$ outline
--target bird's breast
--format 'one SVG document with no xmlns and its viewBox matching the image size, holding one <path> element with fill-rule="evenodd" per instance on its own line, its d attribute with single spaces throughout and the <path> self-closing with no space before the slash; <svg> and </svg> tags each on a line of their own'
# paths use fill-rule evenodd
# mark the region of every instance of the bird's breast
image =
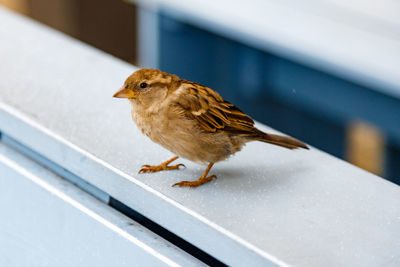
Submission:
<svg viewBox="0 0 400 267">
<path fill-rule="evenodd" d="M 151 114 L 141 114 L 138 112 L 132 111 L 132 118 L 135 123 L 140 131 L 145 135 L 149 137 L 154 141 L 157 142 L 157 140 L 153 140 L 155 136 L 157 136 L 156 132 L 160 131 L 159 130 L 154 121 L 155 118 L 156 120 L 156 116 L 152 116 Z"/>
<path fill-rule="evenodd" d="M 136 111 L 132 110 L 132 116 L 133 120 L 142 133 L 149 137 L 152 141 L 157 143 L 179 156 L 195 162 L 202 163 L 217 162 L 225 159 L 240 149 L 245 143 L 240 141 L 236 146 L 230 137 L 224 134 L 210 133 L 206 133 L 200 129 L 194 120 L 185 119 L 177 115 L 171 117 L 168 112 L 153 113 Z"/>
</svg>

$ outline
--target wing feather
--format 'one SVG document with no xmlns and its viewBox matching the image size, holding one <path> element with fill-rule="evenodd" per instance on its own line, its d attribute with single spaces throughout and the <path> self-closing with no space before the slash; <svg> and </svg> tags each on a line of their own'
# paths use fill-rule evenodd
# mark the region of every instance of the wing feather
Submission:
<svg viewBox="0 0 400 267">
<path fill-rule="evenodd" d="M 248 135 L 254 134 L 254 121 L 237 107 L 225 100 L 215 91 L 207 87 L 195 83 L 182 80 L 180 87 L 175 91 L 176 95 L 176 104 L 180 106 L 184 111 L 186 115 L 196 120 L 201 128 L 209 132 L 223 131 L 238 134 Z"/>
</svg>

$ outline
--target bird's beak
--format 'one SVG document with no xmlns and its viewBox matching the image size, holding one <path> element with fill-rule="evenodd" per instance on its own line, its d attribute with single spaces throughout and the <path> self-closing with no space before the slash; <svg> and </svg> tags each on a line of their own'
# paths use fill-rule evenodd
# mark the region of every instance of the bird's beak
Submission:
<svg viewBox="0 0 400 267">
<path fill-rule="evenodd" d="M 120 90 L 113 95 L 113 97 L 120 98 L 130 98 L 128 99 L 136 98 L 137 94 L 137 92 L 136 92 L 131 89 L 127 88 L 124 88 Z"/>
</svg>

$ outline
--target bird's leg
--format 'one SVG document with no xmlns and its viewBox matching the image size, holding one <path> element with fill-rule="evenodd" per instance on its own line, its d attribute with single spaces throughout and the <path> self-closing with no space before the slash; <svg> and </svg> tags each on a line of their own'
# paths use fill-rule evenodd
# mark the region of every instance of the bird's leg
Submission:
<svg viewBox="0 0 400 267">
<path fill-rule="evenodd" d="M 171 186 L 180 186 L 178 187 L 187 186 L 193 188 L 193 187 L 197 187 L 205 183 L 209 182 L 214 178 L 216 178 L 216 175 L 207 176 L 214 163 L 209 163 L 209 164 L 204 172 L 201 176 L 200 178 L 199 178 L 195 181 L 182 181 Z"/>
<path fill-rule="evenodd" d="M 185 167 L 185 165 L 183 164 L 179 164 L 170 166 L 167 164 L 169 164 L 175 160 L 178 159 L 178 156 L 176 156 L 164 162 L 159 165 L 155 166 L 147 165 L 143 165 L 141 171 L 140 169 L 139 173 L 154 172 L 156 172 L 166 170 L 170 170 L 179 169 L 180 166 Z"/>
</svg>

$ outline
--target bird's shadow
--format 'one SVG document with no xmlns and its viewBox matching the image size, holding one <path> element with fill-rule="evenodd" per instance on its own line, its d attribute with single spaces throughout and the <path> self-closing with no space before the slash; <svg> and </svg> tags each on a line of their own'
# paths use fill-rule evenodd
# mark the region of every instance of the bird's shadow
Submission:
<svg viewBox="0 0 400 267">
<path fill-rule="evenodd" d="M 258 166 L 256 170 L 251 165 L 247 168 L 243 168 L 243 166 L 237 166 L 230 164 L 223 166 L 218 166 L 210 171 L 210 175 L 215 174 L 217 177 L 215 184 L 210 183 L 205 186 L 218 186 L 221 190 L 225 189 L 234 192 L 239 192 L 243 193 L 247 192 L 263 190 L 268 190 L 272 188 L 283 187 L 288 183 L 294 179 L 294 177 L 299 177 L 301 172 L 306 172 L 308 168 L 299 164 L 293 164 L 289 169 L 286 164 L 273 164 Z M 190 170 L 190 175 L 194 177 L 198 174 L 198 170 Z"/>
</svg>

